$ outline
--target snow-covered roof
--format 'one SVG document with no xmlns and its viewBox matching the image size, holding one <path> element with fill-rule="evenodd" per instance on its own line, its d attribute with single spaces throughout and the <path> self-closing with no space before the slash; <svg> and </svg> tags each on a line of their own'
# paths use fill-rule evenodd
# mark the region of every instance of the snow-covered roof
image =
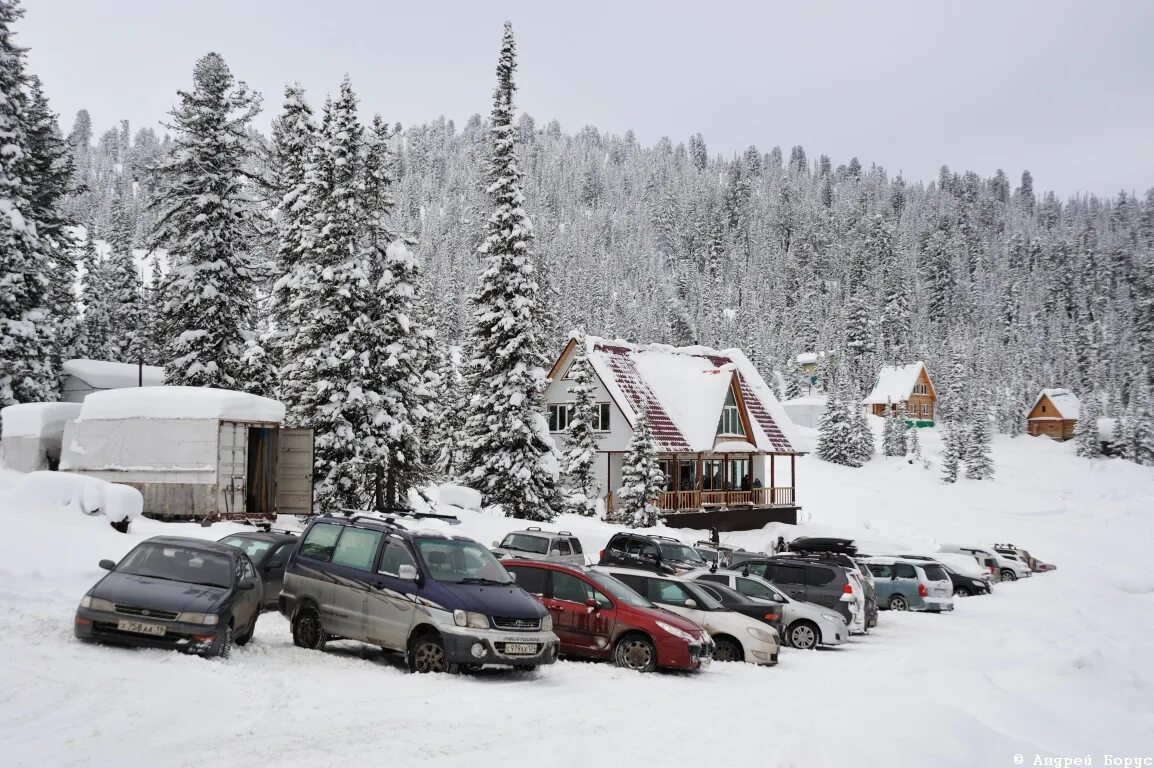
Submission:
<svg viewBox="0 0 1154 768">
<path fill-rule="evenodd" d="M 54 434 L 58 436 L 62 433 L 64 422 L 77 418 L 81 406 L 77 403 L 55 403 L 32 403 L 16 404 L 0 409 L 0 421 L 3 437 L 39 437 Z"/>
<path fill-rule="evenodd" d="M 631 425 L 635 425 L 638 413 L 645 412 L 659 450 L 668 452 L 713 451 L 719 417 L 729 390 L 735 379 L 747 410 L 756 448 L 761 451 L 792 453 L 800 443 L 792 433 L 793 425 L 759 372 L 740 349 L 719 350 L 700 346 L 678 348 L 661 344 L 642 345 L 586 335 L 587 353 L 591 365 Z"/>
<path fill-rule="evenodd" d="M 279 401 L 242 392 L 212 388 L 159 386 L 143 388 L 113 389 L 95 392 L 87 396 L 82 405 L 78 421 L 130 419 L 220 419 L 234 421 L 283 422 L 286 408 Z"/>
<path fill-rule="evenodd" d="M 107 389 L 131 387 L 138 387 L 141 375 L 140 368 L 137 364 L 85 359 L 66 360 L 62 365 L 64 373 L 80 379 L 96 389 Z M 164 383 L 163 367 L 145 365 L 143 369 L 143 386 L 158 386 Z"/>
<path fill-rule="evenodd" d="M 1080 401 L 1076 395 L 1068 389 L 1060 388 L 1048 388 L 1041 391 L 1030 410 L 1032 411 L 1044 397 L 1048 398 L 1057 410 L 1061 419 L 1068 420 L 1077 420 L 1080 416 Z"/>
<path fill-rule="evenodd" d="M 919 377 L 925 367 L 923 362 L 919 361 L 908 365 L 883 367 L 879 373 L 877 382 L 872 390 L 862 402 L 867 405 L 892 403 L 896 404 L 908 400 Z"/>
</svg>

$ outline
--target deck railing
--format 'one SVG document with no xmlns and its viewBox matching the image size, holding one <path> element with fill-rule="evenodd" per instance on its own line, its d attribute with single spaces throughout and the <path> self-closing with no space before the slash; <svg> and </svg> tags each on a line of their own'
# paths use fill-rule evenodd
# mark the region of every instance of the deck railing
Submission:
<svg viewBox="0 0 1154 768">
<path fill-rule="evenodd" d="M 792 506 L 794 502 L 794 487 L 774 487 L 745 490 L 715 491 L 671 491 L 661 493 L 655 503 L 658 508 L 671 511 L 719 507 L 754 506 L 762 507 L 769 506 Z"/>
</svg>

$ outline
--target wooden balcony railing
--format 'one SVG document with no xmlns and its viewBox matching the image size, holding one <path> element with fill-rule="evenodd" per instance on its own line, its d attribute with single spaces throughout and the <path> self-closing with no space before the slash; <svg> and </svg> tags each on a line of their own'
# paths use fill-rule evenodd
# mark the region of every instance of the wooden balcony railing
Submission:
<svg viewBox="0 0 1154 768">
<path fill-rule="evenodd" d="M 656 504 L 660 509 L 673 511 L 714 507 L 754 506 L 762 507 L 769 506 L 792 506 L 794 502 L 794 487 L 774 487 L 737 491 L 676 491 L 664 492 L 658 497 Z"/>
</svg>

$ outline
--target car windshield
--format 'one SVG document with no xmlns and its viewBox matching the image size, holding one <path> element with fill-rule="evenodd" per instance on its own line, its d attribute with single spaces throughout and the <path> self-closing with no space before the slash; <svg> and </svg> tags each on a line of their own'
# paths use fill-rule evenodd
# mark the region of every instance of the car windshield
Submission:
<svg viewBox="0 0 1154 768">
<path fill-rule="evenodd" d="M 186 546 L 169 544 L 145 543 L 132 550 L 116 568 L 116 572 L 145 577 L 218 587 L 229 587 L 232 582 L 233 567 L 230 558 L 223 554 L 206 551 Z"/>
<path fill-rule="evenodd" d="M 544 537 L 521 533 L 510 533 L 500 542 L 500 548 L 515 550 L 544 555 L 548 553 L 548 549 L 549 539 Z"/>
<path fill-rule="evenodd" d="M 259 563 L 265 555 L 273 546 L 272 542 L 239 536 L 232 536 L 221 540 L 221 543 L 238 548 L 244 551 L 254 563 Z"/>
<path fill-rule="evenodd" d="M 451 583 L 504 585 L 514 583 L 509 574 L 489 550 L 474 541 L 437 538 L 418 538 L 416 544 L 421 557 L 424 561 L 432 578 L 441 582 Z"/>
<path fill-rule="evenodd" d="M 654 604 L 619 580 L 606 574 L 591 572 L 586 574 L 599 586 L 612 597 L 632 607 L 655 608 Z"/>
<path fill-rule="evenodd" d="M 662 556 L 665 560 L 674 560 L 696 562 L 704 564 L 707 563 L 698 552 L 693 548 L 683 544 L 672 542 L 660 542 L 659 545 Z"/>
<path fill-rule="evenodd" d="M 934 563 L 925 563 L 922 567 L 929 581 L 947 581 L 949 578 L 942 566 Z"/>
</svg>

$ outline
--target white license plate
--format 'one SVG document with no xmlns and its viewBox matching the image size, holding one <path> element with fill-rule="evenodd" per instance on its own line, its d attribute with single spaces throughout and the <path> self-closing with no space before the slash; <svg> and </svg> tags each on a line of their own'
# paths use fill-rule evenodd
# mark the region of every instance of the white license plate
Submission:
<svg viewBox="0 0 1154 768">
<path fill-rule="evenodd" d="M 532 655 L 537 653 L 538 647 L 536 644 L 528 643 L 505 643 L 505 653 L 508 655 Z"/>
<path fill-rule="evenodd" d="M 164 625 L 127 620 L 118 620 L 118 630 L 157 636 L 163 636 L 166 632 L 166 628 Z"/>
</svg>

